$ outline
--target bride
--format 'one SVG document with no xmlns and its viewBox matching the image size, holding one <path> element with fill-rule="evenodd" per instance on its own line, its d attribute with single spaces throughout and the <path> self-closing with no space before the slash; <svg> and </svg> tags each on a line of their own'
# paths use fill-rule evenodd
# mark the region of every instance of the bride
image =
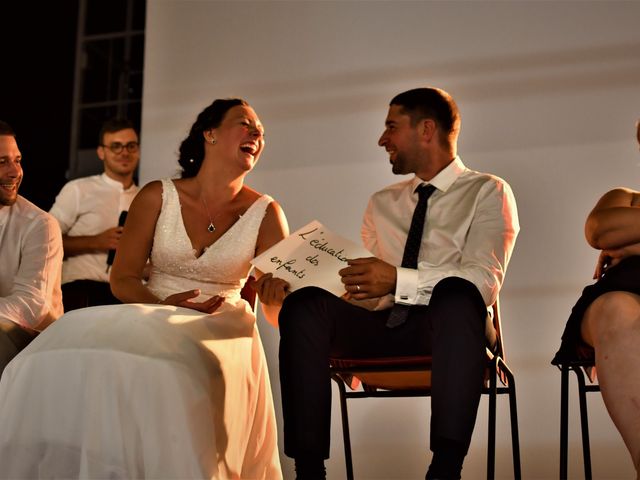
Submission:
<svg viewBox="0 0 640 480">
<path fill-rule="evenodd" d="M 242 99 L 217 100 L 201 112 L 180 148 L 181 179 L 156 181 L 145 186 L 132 203 L 111 274 L 112 291 L 125 305 L 94 307 L 69 312 L 47 329 L 6 368 L 0 383 L 0 478 L 222 478 L 273 479 L 282 478 L 277 445 L 276 424 L 266 361 L 251 306 L 239 296 L 251 267 L 250 260 L 289 234 L 285 217 L 278 203 L 244 185 L 244 177 L 254 167 L 264 146 L 264 130 L 254 110 Z M 275 325 L 287 284 L 264 274 L 255 283 L 267 319 Z M 150 257 L 152 266 L 148 283 L 143 282 L 143 272 Z"/>
</svg>

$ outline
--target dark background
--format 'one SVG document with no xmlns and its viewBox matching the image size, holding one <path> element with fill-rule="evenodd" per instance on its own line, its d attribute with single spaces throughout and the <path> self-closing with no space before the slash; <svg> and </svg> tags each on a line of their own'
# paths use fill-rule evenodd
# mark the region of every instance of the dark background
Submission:
<svg viewBox="0 0 640 480">
<path fill-rule="evenodd" d="M 145 0 L 64 0 L 57 2 L 5 2 L 0 13 L 5 41 L 2 46 L 3 67 L 0 76 L 0 118 L 14 127 L 23 157 L 24 179 L 19 193 L 46 211 L 50 209 L 58 192 L 68 179 L 101 172 L 102 166 L 95 153 L 99 129 L 104 121 L 115 116 L 129 118 L 139 131 L 140 127 L 144 54 Z M 78 85 L 74 85 L 77 44 L 79 44 L 81 66 Z M 77 92 L 77 115 L 75 128 L 73 124 L 74 92 Z M 78 37 L 78 25 L 82 26 L 83 37 Z M 84 6 L 81 20 L 78 12 Z"/>
<path fill-rule="evenodd" d="M 65 172 L 68 165 L 75 52 L 78 0 L 64 0 L 59 2 L 5 2 L 2 8 L 2 25 L 9 30 L 3 42 L 2 54 L 4 58 L 0 79 L 0 118 L 10 124 L 16 132 L 18 145 L 23 155 L 24 178 L 19 193 L 45 210 L 49 209 L 57 193 L 66 181 Z"/>
</svg>

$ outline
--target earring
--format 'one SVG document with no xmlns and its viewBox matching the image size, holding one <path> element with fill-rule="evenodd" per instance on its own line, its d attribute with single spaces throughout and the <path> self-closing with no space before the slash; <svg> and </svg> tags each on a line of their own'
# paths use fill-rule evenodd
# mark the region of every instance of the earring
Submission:
<svg viewBox="0 0 640 480">
<path fill-rule="evenodd" d="M 211 138 L 210 141 L 210 143 L 213 145 L 217 143 L 215 142 L 217 142 L 215 138 Z"/>
<path fill-rule="evenodd" d="M 195 163 L 195 160 L 192 158 L 191 157 L 188 161 L 190 165 L 191 164 Z"/>
</svg>

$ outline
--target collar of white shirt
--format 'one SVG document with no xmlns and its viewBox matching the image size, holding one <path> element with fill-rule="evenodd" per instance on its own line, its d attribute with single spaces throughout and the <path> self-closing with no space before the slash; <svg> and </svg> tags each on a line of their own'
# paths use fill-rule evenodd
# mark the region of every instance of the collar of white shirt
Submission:
<svg viewBox="0 0 640 480">
<path fill-rule="evenodd" d="M 132 188 L 135 188 L 135 183 L 132 183 L 130 187 L 126 190 L 123 186 L 122 183 L 109 177 L 106 173 L 102 173 L 101 175 L 101 179 L 106 183 L 109 185 L 122 191 L 127 191 Z"/>
<path fill-rule="evenodd" d="M 455 181 L 466 169 L 460 157 L 456 156 L 447 166 L 428 182 L 416 176 L 415 176 L 411 182 L 411 191 L 414 193 L 418 186 L 426 183 L 434 185 L 439 191 L 446 192 L 448 189 Z"/>
<path fill-rule="evenodd" d="M 9 214 L 9 213 L 11 206 L 2 206 L 0 209 L 0 226 L 4 226 L 4 225 L 7 221 Z"/>
</svg>

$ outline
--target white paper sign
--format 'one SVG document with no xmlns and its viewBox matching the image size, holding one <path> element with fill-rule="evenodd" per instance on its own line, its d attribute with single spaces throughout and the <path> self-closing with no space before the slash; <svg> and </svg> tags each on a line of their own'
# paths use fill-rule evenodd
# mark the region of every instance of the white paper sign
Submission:
<svg viewBox="0 0 640 480">
<path fill-rule="evenodd" d="M 270 273 L 289 282 L 291 291 L 307 286 L 316 286 L 324 289 L 340 297 L 345 293 L 338 271 L 347 266 L 347 259 L 366 257 L 372 257 L 371 253 L 363 247 L 339 235 L 332 232 L 318 221 L 315 220 L 296 231 L 251 261 L 256 268 L 265 273 Z"/>
</svg>

